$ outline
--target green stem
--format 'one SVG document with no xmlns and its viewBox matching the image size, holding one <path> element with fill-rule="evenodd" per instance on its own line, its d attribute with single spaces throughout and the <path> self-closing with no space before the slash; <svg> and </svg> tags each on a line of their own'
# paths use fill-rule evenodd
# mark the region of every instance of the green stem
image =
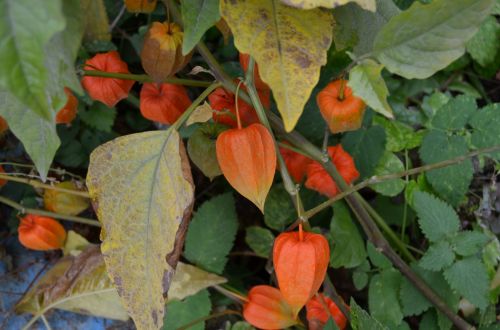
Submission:
<svg viewBox="0 0 500 330">
<path fill-rule="evenodd" d="M 30 185 L 35 188 L 39 188 L 44 189 L 53 190 L 65 193 L 79 196 L 85 198 L 90 198 L 88 192 L 84 191 L 77 190 L 58 187 L 38 181 L 39 180 L 32 179 L 22 178 L 5 173 L 0 173 L 0 180 L 14 181 L 15 182 L 22 183 Z"/>
<path fill-rule="evenodd" d="M 87 76 L 122 79 L 127 80 L 132 80 L 140 82 L 154 82 L 148 75 L 144 74 L 134 74 L 118 73 L 101 71 L 93 70 L 84 70 L 83 73 L 86 77 Z M 191 79 L 171 78 L 167 78 L 162 81 L 164 83 L 177 84 L 186 86 L 199 87 L 206 87 L 211 86 L 212 82 L 192 80 Z"/>
</svg>

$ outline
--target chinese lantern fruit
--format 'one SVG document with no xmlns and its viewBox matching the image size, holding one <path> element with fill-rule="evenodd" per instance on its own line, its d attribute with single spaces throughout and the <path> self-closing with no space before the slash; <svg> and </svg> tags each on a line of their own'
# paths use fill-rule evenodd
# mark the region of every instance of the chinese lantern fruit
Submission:
<svg viewBox="0 0 500 330">
<path fill-rule="evenodd" d="M 330 256 L 329 244 L 325 237 L 319 234 L 303 232 L 301 226 L 299 226 L 299 231 L 281 233 L 275 240 L 273 251 L 273 259 L 275 271 L 281 293 L 285 299 L 292 308 L 294 315 L 297 315 L 302 307 L 312 298 L 319 289 L 324 279 L 329 262 Z"/>
<path fill-rule="evenodd" d="M 352 89 L 347 86 L 347 81 L 343 80 L 337 80 L 330 83 L 322 90 L 317 95 L 317 103 L 321 113 L 328 125 L 332 133 L 337 133 L 355 130 L 361 127 L 362 121 L 366 106 L 364 102 L 359 98 L 353 95 Z"/>
<path fill-rule="evenodd" d="M 219 165 L 223 174 L 232 187 L 245 197 L 251 201 L 263 212 L 266 197 L 272 184 L 276 167 L 276 158 L 274 142 L 268 130 L 262 124 L 253 124 L 245 128 L 229 129 L 221 133 L 217 139 L 216 144 L 216 152 Z"/>
<path fill-rule="evenodd" d="M 22 218 L 18 230 L 20 243 L 27 248 L 34 250 L 51 250 L 63 247 L 66 237 L 66 231 L 60 223 L 54 219 L 36 215 L 29 214 Z"/>
<path fill-rule="evenodd" d="M 311 161 L 307 168 L 307 179 L 305 183 L 305 186 L 310 189 L 315 190 L 324 195 L 331 198 L 340 192 L 335 182 L 319 162 Z M 340 144 L 336 146 L 328 147 L 328 153 L 331 158 L 334 165 L 347 184 L 351 183 L 359 177 L 359 173 L 356 168 L 353 158 L 345 151 Z"/>
<path fill-rule="evenodd" d="M 50 189 L 46 189 L 44 193 L 44 205 L 47 210 L 58 213 L 70 215 L 76 215 L 80 213 L 86 209 L 90 206 L 88 199 L 77 195 L 64 192 L 58 190 Z M 78 190 L 78 189 L 75 183 L 70 181 L 66 181 L 55 184 L 55 188 L 60 188 L 72 190 Z"/>
<path fill-rule="evenodd" d="M 182 54 L 183 32 L 180 26 L 175 23 L 167 23 L 153 22 L 145 37 L 144 44 L 140 57 L 142 65 L 147 74 L 152 77 L 155 82 L 160 82 L 167 78 L 172 76 L 183 68 L 190 60 L 192 53 L 185 56 Z"/>
<path fill-rule="evenodd" d="M 121 100 L 127 97 L 129 92 L 135 81 L 114 78 L 86 76 L 82 79 L 82 85 L 92 99 L 100 101 L 109 107 L 113 107 Z M 130 73 L 127 65 L 120 57 L 117 51 L 111 51 L 106 53 L 98 54 L 85 62 L 84 70 L 94 70 L 112 73 Z"/>
<path fill-rule="evenodd" d="M 346 327 L 347 323 L 347 319 L 337 305 L 328 297 L 322 294 L 318 294 L 320 295 L 315 295 L 312 299 L 307 302 L 306 306 L 307 318 L 309 325 L 309 330 L 321 330 L 327 322 L 331 316 L 335 322 L 340 330 L 342 330 Z"/>
<path fill-rule="evenodd" d="M 63 124 L 61 123 L 67 124 L 71 123 L 74 119 L 76 117 L 78 104 L 78 100 L 68 88 L 64 88 L 64 91 L 67 96 L 67 101 L 63 108 L 59 110 L 56 116 L 56 123 L 59 124 Z"/>
<path fill-rule="evenodd" d="M 260 90 L 269 89 L 268 85 L 264 82 L 262 80 L 260 77 L 258 68 L 257 63 L 255 63 L 254 68 L 254 82 L 256 89 Z M 240 65 L 245 73 L 247 71 L 250 58 L 251 57 L 247 54 L 240 53 L 239 56 Z"/>
<path fill-rule="evenodd" d="M 296 324 L 297 322 L 295 317 L 292 312 L 291 308 L 284 299 L 280 291 L 273 287 L 265 285 L 261 285 L 255 286 L 249 291 L 247 298 L 248 300 L 243 307 L 243 315 L 246 321 L 252 325 L 260 329 L 284 329 Z"/>
<path fill-rule="evenodd" d="M 192 103 L 188 95 L 186 90 L 183 86 L 179 85 L 163 83 L 164 84 L 150 83 L 144 83 L 140 93 L 140 109 L 141 113 L 145 118 L 165 124 L 173 124 L 186 110 Z"/>
<path fill-rule="evenodd" d="M 7 122 L 4 118 L 0 116 L 0 135 L 1 135 L 7 131 L 9 127 Z"/>
<path fill-rule="evenodd" d="M 153 12 L 156 7 L 157 1 L 158 0 L 125 0 L 125 4 L 127 11 L 128 11 L 132 13 L 149 13 Z"/>
<path fill-rule="evenodd" d="M 0 187 L 4 186 L 7 182 L 7 180 L 1 179 L 0 180 Z M 1 165 L 0 166 L 0 173 L 3 173 L 1 174 L 5 173 L 5 171 Z"/>
<path fill-rule="evenodd" d="M 297 183 L 301 183 L 306 175 L 307 167 L 311 161 L 311 159 L 301 154 L 289 149 L 285 147 L 280 147 L 280 152 L 283 158 L 289 173 L 292 177 Z"/>
</svg>

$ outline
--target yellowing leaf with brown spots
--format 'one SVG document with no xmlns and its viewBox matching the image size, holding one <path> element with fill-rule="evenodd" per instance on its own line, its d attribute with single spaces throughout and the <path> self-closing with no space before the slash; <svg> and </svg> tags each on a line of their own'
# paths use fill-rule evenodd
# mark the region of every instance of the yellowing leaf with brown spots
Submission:
<svg viewBox="0 0 500 330">
<path fill-rule="evenodd" d="M 354 2 L 358 4 L 362 8 L 374 12 L 376 11 L 376 0 L 280 0 L 284 3 L 291 6 L 303 9 L 310 9 L 318 7 L 333 8 L 346 4 L 350 2 Z"/>
<path fill-rule="evenodd" d="M 101 238 L 103 242 L 101 248 L 108 271 L 127 311 L 134 321 L 137 329 L 158 329 L 162 326 L 165 303 L 164 295 L 168 291 L 183 243 L 188 218 L 192 208 L 194 190 L 189 165 L 182 142 L 176 130 L 171 129 L 167 131 L 147 132 L 120 137 L 97 148 L 91 155 L 87 184 L 99 220 L 102 224 Z"/>
<path fill-rule="evenodd" d="M 286 129 L 290 131 L 294 128 L 314 87 L 318 81 L 321 66 L 325 64 L 327 59 L 326 53 L 332 41 L 333 18 L 330 12 L 318 8 L 305 11 L 285 5 L 280 0 L 220 0 L 220 7 L 221 14 L 228 24 L 234 36 L 235 45 L 241 53 L 250 54 L 258 64 L 261 77 L 271 88 Z"/>
</svg>

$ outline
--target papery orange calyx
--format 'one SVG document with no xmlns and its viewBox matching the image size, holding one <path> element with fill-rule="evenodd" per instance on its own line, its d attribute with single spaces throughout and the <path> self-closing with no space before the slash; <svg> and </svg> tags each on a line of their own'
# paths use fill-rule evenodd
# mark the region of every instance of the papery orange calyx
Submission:
<svg viewBox="0 0 500 330">
<path fill-rule="evenodd" d="M 297 183 L 301 183 L 306 175 L 307 170 L 307 166 L 311 163 L 311 159 L 303 155 L 285 147 L 280 147 L 280 152 L 283 158 L 289 173 L 295 181 Z"/>
<path fill-rule="evenodd" d="M 322 90 L 318 93 L 316 98 L 318 106 L 323 117 L 327 123 L 332 133 L 337 133 L 359 129 L 361 126 L 366 106 L 362 100 L 354 95 L 351 88 L 347 86 L 347 80 L 336 80 L 331 82 Z"/>
<path fill-rule="evenodd" d="M 307 179 L 305 183 L 305 186 L 310 189 L 315 190 L 324 195 L 331 198 L 339 193 L 339 189 L 333 179 L 323 167 L 320 163 L 313 161 L 307 166 Z M 331 158 L 334 165 L 347 184 L 351 183 L 359 177 L 359 173 L 356 168 L 353 158 L 344 150 L 340 144 L 339 145 L 328 147 L 328 153 Z"/>
<path fill-rule="evenodd" d="M 185 88 L 181 85 L 169 84 L 165 83 L 161 84 L 153 83 L 144 83 L 140 93 L 140 109 L 141 113 L 145 118 L 165 124 L 173 124 L 187 109 L 192 103 Z"/>
<path fill-rule="evenodd" d="M 4 186 L 7 182 L 7 180 L 1 179 L 0 180 L 0 187 Z M 3 166 L 0 165 L 0 173 L 6 173 L 3 167 Z"/>
<path fill-rule="evenodd" d="M 329 262 L 330 256 L 330 251 L 328 242 L 323 235 L 302 231 L 302 226 L 299 224 L 299 231 L 282 233 L 275 239 L 273 251 L 273 257 L 274 267 L 280 290 L 286 300 L 292 308 L 295 317 L 304 305 L 311 299 L 319 289 L 325 277 Z"/>
<path fill-rule="evenodd" d="M 53 218 L 29 214 L 28 214 L 21 219 L 18 230 L 19 236 L 19 240 L 23 246 L 33 250 L 50 250 L 62 248 L 66 239 L 66 232 L 62 225 Z"/>
<path fill-rule="evenodd" d="M 269 86 L 262 80 L 259 73 L 259 69 L 257 63 L 255 63 L 254 68 L 254 83 L 257 90 L 269 90 Z M 250 58 L 250 55 L 242 53 L 241 54 L 240 52 L 239 57 L 240 64 L 245 74 L 248 69 L 249 62 Z"/>
<path fill-rule="evenodd" d="M 109 107 L 113 107 L 121 100 L 127 97 L 130 90 L 134 84 L 134 80 L 130 80 L 102 77 L 86 76 L 81 81 L 82 85 L 92 99 L 100 101 Z M 110 51 L 110 52 L 98 54 L 85 62 L 84 70 L 94 70 L 112 73 L 130 73 L 127 64 L 121 60 L 119 53 L 115 51 Z"/>
<path fill-rule="evenodd" d="M 328 297 L 322 294 L 318 294 L 309 300 L 306 305 L 306 314 L 309 325 L 309 330 L 321 330 L 327 322 L 331 316 L 335 322 L 340 330 L 342 330 L 346 327 L 347 323 L 347 319 L 337 305 Z"/>
<path fill-rule="evenodd" d="M 218 137 L 216 143 L 216 151 L 218 163 L 223 174 L 232 187 L 245 197 L 251 201 L 263 212 L 264 208 L 265 200 L 273 182 L 276 166 L 276 152 L 273 139 L 267 128 L 260 124 L 252 124 L 245 128 L 229 129 L 221 133 Z"/>
<path fill-rule="evenodd" d="M 265 285 L 261 285 L 255 286 L 248 293 L 247 301 L 243 307 L 243 315 L 246 321 L 252 325 L 260 329 L 284 329 L 298 323 L 298 322 L 292 312 L 292 309 L 284 299 L 280 291 L 273 287 Z"/>
<path fill-rule="evenodd" d="M 59 110 L 56 116 L 56 124 L 68 124 L 72 122 L 75 118 L 77 113 L 78 101 L 77 99 L 71 91 L 70 89 L 64 87 L 64 91 L 67 97 L 67 101 L 63 108 Z"/>
<path fill-rule="evenodd" d="M 7 122 L 4 118 L 0 116 L 0 135 L 1 135 L 7 131 L 9 127 Z"/>
</svg>

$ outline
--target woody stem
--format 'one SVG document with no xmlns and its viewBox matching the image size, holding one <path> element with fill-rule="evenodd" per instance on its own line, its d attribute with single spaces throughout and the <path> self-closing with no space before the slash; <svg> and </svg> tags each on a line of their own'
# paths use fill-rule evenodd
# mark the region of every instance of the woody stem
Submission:
<svg viewBox="0 0 500 330">
<path fill-rule="evenodd" d="M 144 74 L 135 74 L 119 73 L 109 72 L 94 70 L 83 70 L 83 75 L 88 76 L 108 78 L 112 78 L 128 80 L 132 80 L 140 82 L 154 82 L 148 75 Z M 178 78 L 166 78 L 161 82 L 165 83 L 196 87 L 206 87 L 211 86 L 212 82 Z"/>
</svg>

